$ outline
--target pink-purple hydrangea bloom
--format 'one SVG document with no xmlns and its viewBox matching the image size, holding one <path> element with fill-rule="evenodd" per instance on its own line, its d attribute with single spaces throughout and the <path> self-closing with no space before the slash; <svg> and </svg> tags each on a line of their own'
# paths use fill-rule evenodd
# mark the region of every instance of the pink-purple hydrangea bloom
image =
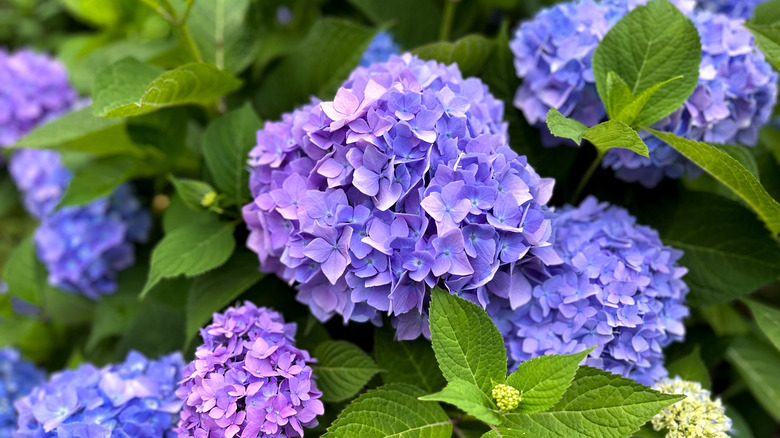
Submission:
<svg viewBox="0 0 780 438">
<path fill-rule="evenodd" d="M 684 301 L 689 289 L 681 278 L 688 271 L 676 264 L 683 252 L 662 244 L 656 230 L 638 224 L 625 209 L 599 202 L 591 196 L 578 207 L 567 206 L 561 209 L 554 223 L 556 249 L 565 262 L 561 265 L 549 266 L 527 263 L 521 272 L 532 287 L 533 298 L 516 309 L 506 300 L 492 299 L 486 308 L 504 336 L 511 368 L 515 368 L 518 363 L 543 354 L 568 354 L 597 346 L 586 360 L 586 364 L 629 377 L 643 384 L 651 384 L 665 376 L 663 348 L 675 341 L 682 341 L 685 331 L 683 320 L 690 313 Z"/>
<path fill-rule="evenodd" d="M 18 425 L 12 436 L 18 438 L 174 438 L 173 428 L 181 403 L 174 393 L 177 381 L 181 380 L 183 363 L 181 354 L 175 353 L 156 360 L 149 360 L 139 353 L 131 351 L 123 363 L 110 365 L 100 369 L 89 363 L 84 364 L 75 369 L 62 371 L 52 375 L 50 379 L 33 389 L 29 395 L 17 401 L 15 407 L 19 414 Z"/>
<path fill-rule="evenodd" d="M 609 0 L 599 3 L 589 0 L 558 4 L 542 11 L 532 20 L 521 24 L 510 45 L 515 55 L 515 67 L 523 82 L 515 97 L 515 103 L 531 124 L 542 125 L 551 106 L 559 109 L 564 114 L 590 126 L 605 120 L 606 114 L 597 94 L 591 63 L 593 52 L 608 30 L 631 9 L 646 2 L 642 0 Z M 679 0 L 674 3 L 694 20 L 701 37 L 703 54 L 698 88 L 679 110 L 657 124 L 656 128 L 699 141 L 753 145 L 757 142 L 757 131 L 768 121 L 777 98 L 777 75 L 756 48 L 751 34 L 744 28 L 742 20 L 705 12 L 694 12 L 694 3 L 688 0 Z M 697 176 L 699 169 L 664 142 L 643 133 L 650 152 L 649 159 L 629 151 L 616 149 L 609 152 L 604 160 L 604 166 L 613 168 L 620 179 L 654 187 L 665 177 L 678 178 L 686 174 Z M 558 143 L 546 134 L 545 141 Z"/>
<path fill-rule="evenodd" d="M 309 364 L 314 362 L 307 351 L 295 347 L 296 324 L 286 323 L 280 313 L 246 302 L 243 306 L 227 309 L 223 314 L 215 314 L 212 324 L 200 330 L 204 343 L 196 351 L 196 358 L 184 369 L 184 378 L 176 393 L 184 402 L 177 431 L 180 438 L 290 438 L 304 435 L 303 427 L 314 427 L 317 423 L 316 417 L 325 411 Z"/>
<path fill-rule="evenodd" d="M 508 147 L 502 102 L 494 98 L 478 78 L 463 79 L 457 67 L 421 60 L 409 54 L 364 68 L 359 66 L 338 91 L 333 101 L 315 101 L 275 122 L 269 122 L 257 135 L 257 146 L 250 152 L 250 187 L 255 200 L 244 207 L 244 217 L 251 232 L 247 245 L 258 254 L 262 271 L 273 272 L 290 283 L 298 282 L 298 300 L 308 305 L 316 317 L 323 321 L 337 314 L 346 320 L 381 322 L 381 313 L 391 314 L 400 340 L 428 334 L 427 309 L 430 288 L 437 284 L 454 293 L 498 294 L 519 305 L 530 297 L 525 288 L 511 287 L 517 265 L 530 258 L 540 257 L 550 263 L 560 262 L 549 241 L 551 233 L 550 218 L 545 206 L 551 195 L 553 180 L 540 178 L 527 162 Z"/>
</svg>

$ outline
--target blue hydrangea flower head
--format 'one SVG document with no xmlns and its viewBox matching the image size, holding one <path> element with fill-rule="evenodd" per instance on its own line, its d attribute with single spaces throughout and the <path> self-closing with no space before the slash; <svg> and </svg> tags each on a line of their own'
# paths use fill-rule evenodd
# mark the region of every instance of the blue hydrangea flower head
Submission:
<svg viewBox="0 0 780 438">
<path fill-rule="evenodd" d="M 665 378 L 655 384 L 653 388 L 663 393 L 684 395 L 687 397 L 678 402 L 665 408 L 651 420 L 653 428 L 657 431 L 666 430 L 666 438 L 729 438 L 732 426 L 732 420 L 725 415 L 725 409 L 720 399 L 712 399 L 710 391 L 703 389 L 700 383 L 684 380 L 677 376 L 673 379 Z"/>
<path fill-rule="evenodd" d="M 310 364 L 315 361 L 306 350 L 298 349 L 295 345 L 296 324 L 285 323 L 281 313 L 246 302 L 242 306 L 229 308 L 223 313 L 214 314 L 213 323 L 200 330 L 204 343 L 196 350 L 196 359 L 185 367 L 184 377 L 175 393 L 184 403 L 177 431 L 180 438 L 243 437 L 291 438 L 305 435 L 302 428 L 317 426 L 317 416 L 323 414 L 324 410 Z"/>
<path fill-rule="evenodd" d="M 753 36 L 744 26 L 743 20 L 706 12 L 698 12 L 693 17 L 702 41 L 702 59 L 698 86 L 683 107 L 656 125 L 657 129 L 668 131 L 693 140 L 714 143 L 754 146 L 758 140 L 758 132 L 770 119 L 777 100 L 777 87 L 778 75 L 755 46 Z M 613 168 L 619 178 L 631 182 L 636 181 L 648 187 L 653 187 L 665 177 L 678 178 L 684 175 L 696 176 L 701 172 L 698 167 L 683 157 L 667 144 L 652 136 L 644 135 L 651 157 L 642 157 L 630 151 L 616 149 L 609 152 L 604 161 L 604 166 Z"/>
<path fill-rule="evenodd" d="M 86 205 L 65 207 L 55 210 L 73 175 L 62 163 L 60 153 L 56 151 L 25 149 L 14 152 L 9 167 L 11 175 L 22 193 L 25 205 L 29 212 L 41 221 L 35 235 L 38 258 L 47 266 L 49 284 L 69 292 L 81 293 L 93 300 L 116 291 L 117 272 L 134 265 L 134 244 L 144 242 L 151 227 L 151 215 L 140 203 L 129 185 L 118 186 L 110 196 L 97 199 Z"/>
<path fill-rule="evenodd" d="M 268 122 L 257 135 L 257 145 L 250 153 L 250 187 L 255 200 L 242 209 L 250 231 L 248 246 L 259 255 L 261 270 L 274 273 L 291 284 L 298 283 L 298 300 L 308 305 L 316 317 L 323 321 L 337 314 L 347 320 L 381 322 L 381 313 L 391 314 L 401 340 L 428 334 L 425 322 L 430 288 L 438 284 L 453 292 L 482 290 L 496 275 L 503 277 L 510 266 L 528 258 L 541 257 L 548 261 L 558 260 L 550 244 L 551 222 L 545 206 L 551 195 L 553 180 L 540 178 L 524 157 L 518 156 L 508 146 L 502 105 L 478 78 L 463 79 L 456 66 L 421 60 L 408 54 L 366 67 L 358 67 L 338 91 L 333 101 L 311 103 L 276 122 Z"/>
<path fill-rule="evenodd" d="M 22 358 L 18 351 L 10 347 L 0 348 L 0 438 L 10 438 L 17 425 L 17 414 L 13 405 L 15 401 L 26 395 L 45 378 L 45 373 L 32 363 Z"/>
<path fill-rule="evenodd" d="M 768 0 L 697 0 L 697 9 L 724 14 L 730 17 L 736 18 L 749 19 L 754 15 L 755 8 Z"/>
<path fill-rule="evenodd" d="M 373 38 L 368 47 L 362 55 L 359 65 L 364 67 L 368 67 L 372 64 L 380 62 L 385 62 L 389 59 L 391 55 L 395 55 L 399 54 L 399 48 L 393 39 L 391 34 L 386 31 L 381 31 Z"/>
<path fill-rule="evenodd" d="M 175 394 L 176 384 L 182 377 L 183 360 L 179 352 L 154 360 L 148 359 L 138 352 L 130 352 L 124 362 L 99 369 L 88 363 L 71 370 L 54 373 L 48 381 L 38 386 L 27 396 L 17 401 L 15 406 L 19 414 L 18 427 L 13 436 L 17 438 L 171 438 L 175 436 L 172 431 L 181 405 Z"/>
<path fill-rule="evenodd" d="M 70 86 L 65 68 L 62 64 L 46 55 L 27 50 L 12 52 L 0 49 L 0 147 L 10 146 L 36 126 L 69 110 L 77 97 L 75 90 Z"/>
<path fill-rule="evenodd" d="M 569 354 L 597 346 L 586 360 L 586 364 L 634 379 L 642 384 L 651 384 L 665 376 L 663 348 L 674 341 L 682 341 L 685 331 L 682 319 L 690 314 L 684 300 L 689 290 L 682 279 L 687 270 L 677 265 L 681 252 L 662 244 L 656 231 L 638 224 L 624 209 L 599 202 L 590 196 L 578 207 L 565 206 L 554 223 L 556 249 L 563 260 L 563 264 L 551 266 L 527 263 L 518 269 L 528 296 L 527 301 L 518 306 L 508 300 L 492 299 L 486 308 L 505 338 L 511 369 L 523 361 L 544 354 Z"/>
</svg>

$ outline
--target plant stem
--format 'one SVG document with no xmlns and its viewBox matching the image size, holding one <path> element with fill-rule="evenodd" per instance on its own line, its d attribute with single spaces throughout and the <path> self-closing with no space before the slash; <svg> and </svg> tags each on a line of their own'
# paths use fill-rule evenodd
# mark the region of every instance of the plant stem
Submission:
<svg viewBox="0 0 780 438">
<path fill-rule="evenodd" d="M 195 42 L 185 24 L 187 18 L 189 14 L 194 1 L 188 1 L 186 9 L 180 18 L 177 15 L 169 0 L 163 0 L 159 1 L 151 0 L 140 0 L 145 4 L 154 10 L 166 20 L 174 29 L 178 36 L 182 41 L 185 47 L 190 53 L 195 62 L 203 62 L 202 56 Z"/>
<path fill-rule="evenodd" d="M 176 27 L 177 32 L 185 45 L 185 46 L 192 56 L 195 62 L 204 62 L 199 49 L 186 26 L 182 23 Z"/>
<path fill-rule="evenodd" d="M 581 194 L 595 171 L 599 166 L 603 159 L 606 153 L 606 151 L 597 150 L 597 155 L 596 157 L 587 170 L 580 181 L 573 195 L 571 200 L 572 204 L 576 204 L 579 200 Z"/>
<path fill-rule="evenodd" d="M 458 0 L 445 0 L 444 10 L 441 23 L 439 37 L 439 41 L 446 41 L 449 39 L 454 19 L 456 4 Z"/>
</svg>

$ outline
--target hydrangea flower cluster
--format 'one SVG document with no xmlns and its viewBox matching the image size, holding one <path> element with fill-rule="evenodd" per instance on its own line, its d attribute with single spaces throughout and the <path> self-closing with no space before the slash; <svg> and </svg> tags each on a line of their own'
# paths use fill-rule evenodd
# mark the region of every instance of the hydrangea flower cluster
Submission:
<svg viewBox="0 0 780 438">
<path fill-rule="evenodd" d="M 57 61 L 45 55 L 26 50 L 10 52 L 0 49 L 0 148 L 10 146 L 36 126 L 69 110 L 77 98 L 77 92 L 70 86 L 64 66 Z"/>
<path fill-rule="evenodd" d="M 636 380 L 644 384 L 651 384 L 665 376 L 662 348 L 674 341 L 682 341 L 685 331 L 682 319 L 690 314 L 684 300 L 689 290 L 681 278 L 688 270 L 675 264 L 683 253 L 662 244 L 657 232 L 648 227 L 638 225 L 625 209 L 598 202 L 590 196 L 578 207 L 566 206 L 559 211 L 560 215 L 554 223 L 556 249 L 565 262 L 560 265 L 544 267 L 530 263 L 523 265 L 522 273 L 527 281 L 527 303 L 515 308 L 505 301 L 493 299 L 486 307 L 504 337 L 511 368 L 516 368 L 518 363 L 545 354 L 569 354 L 597 346 L 584 363 Z"/>
<path fill-rule="evenodd" d="M 777 87 L 778 75 L 755 47 L 753 35 L 744 27 L 743 20 L 706 12 L 701 12 L 692 16 L 702 41 L 702 58 L 699 83 L 692 95 L 681 108 L 655 125 L 658 129 L 694 140 L 715 143 L 741 144 L 751 146 L 757 143 L 759 129 L 770 120 L 777 97 Z M 663 141 L 649 135 L 644 138 L 650 152 L 650 157 L 643 157 L 624 149 L 614 149 L 605 156 L 604 166 L 612 167 L 619 178 L 631 182 L 636 181 L 647 187 L 655 187 L 664 177 L 679 178 L 684 175 L 697 176 L 701 170 Z"/>
<path fill-rule="evenodd" d="M 16 400 L 26 395 L 45 378 L 45 373 L 30 362 L 23 359 L 18 351 L 9 347 L 0 349 L 0 438 L 10 438 L 17 425 L 17 414 L 13 405 Z"/>
<path fill-rule="evenodd" d="M 514 265 L 532 255 L 550 262 L 560 261 L 550 245 L 551 222 L 544 206 L 551 196 L 553 180 L 540 178 L 527 162 L 508 147 L 502 102 L 494 98 L 478 78 L 463 79 L 457 67 L 421 60 L 408 54 L 366 68 L 358 67 L 338 91 L 334 101 L 315 102 L 284 116 L 281 122 L 269 122 L 257 135 L 257 145 L 250 153 L 250 187 L 255 200 L 243 208 L 244 217 L 251 231 L 247 245 L 260 256 L 261 271 L 273 272 L 290 283 L 298 282 L 298 300 L 308 305 L 321 321 L 338 314 L 346 320 L 380 322 L 380 311 L 392 314 L 400 339 L 412 339 L 427 332 L 426 309 L 429 288 L 438 283 L 454 292 L 480 288 L 497 276 L 506 278 Z"/>
<path fill-rule="evenodd" d="M 393 55 L 397 55 L 399 52 L 399 48 L 393 39 L 391 34 L 386 31 L 381 31 L 374 37 L 367 48 L 362 55 L 359 65 L 364 67 L 368 67 L 372 64 L 381 62 L 385 62 Z"/>
<path fill-rule="evenodd" d="M 81 293 L 92 299 L 98 299 L 101 295 L 113 293 L 116 289 L 117 272 L 134 265 L 134 244 L 144 242 L 151 227 L 151 215 L 142 206 L 129 185 L 123 185 L 116 188 L 110 196 L 98 199 L 86 205 L 65 207 L 55 210 L 73 175 L 62 163 L 60 153 L 55 151 L 26 149 L 15 152 L 8 169 L 23 195 L 24 203 L 29 212 L 42 221 L 34 234 L 38 257 L 47 267 L 49 284 L 69 292 Z"/>
<path fill-rule="evenodd" d="M 709 391 L 702 388 L 701 383 L 683 380 L 678 376 L 672 379 L 665 378 L 652 387 L 662 393 L 686 395 L 686 398 L 672 405 L 668 406 L 655 416 L 651 422 L 656 431 L 667 429 L 666 438 L 727 438 L 732 427 L 732 420 L 725 415 L 725 410 L 720 399 L 713 400 Z"/>
<path fill-rule="evenodd" d="M 18 428 L 13 434 L 13 438 L 74 438 L 97 437 L 128 438 L 173 438 L 172 428 L 181 405 L 174 392 L 184 364 L 180 353 L 175 353 L 152 361 L 137 352 L 130 352 L 124 362 L 99 369 L 88 363 L 77 368 L 53 374 L 49 380 L 35 388 L 29 395 L 17 401 L 15 407 L 19 413 Z"/>
<path fill-rule="evenodd" d="M 559 4 L 543 10 L 532 20 L 521 24 L 510 46 L 515 56 L 515 67 L 523 82 L 516 94 L 514 102 L 530 123 L 542 126 L 545 144 L 560 144 L 559 140 L 552 140 L 543 125 L 547 111 L 554 106 L 564 114 L 590 126 L 605 120 L 606 114 L 597 94 L 591 62 L 595 49 L 611 27 L 629 11 L 647 0 L 609 0 L 599 3 L 587 0 Z M 689 0 L 677 0 L 675 5 L 693 18 L 701 35 L 703 56 L 698 89 L 678 111 L 657 124 L 657 128 L 696 140 L 721 143 L 756 144 L 758 129 L 767 122 L 777 98 L 777 76 L 755 47 L 752 35 L 744 28 L 742 20 L 709 13 L 693 13 L 695 3 Z M 648 187 L 656 186 L 664 177 L 678 178 L 687 172 L 694 177 L 699 169 L 665 143 L 645 135 L 651 158 L 646 158 L 626 150 L 611 150 L 604 159 L 604 166 L 614 168 L 618 177 L 630 182 L 637 181 Z"/>
<path fill-rule="evenodd" d="M 286 323 L 280 313 L 246 302 L 243 306 L 227 309 L 223 314 L 214 314 L 213 323 L 200 331 L 204 342 L 196 351 L 196 359 L 185 367 L 183 381 L 176 393 L 184 402 L 177 431 L 180 438 L 234 437 L 249 438 L 290 438 L 304 435 L 303 427 L 313 427 L 317 425 L 316 417 L 325 411 L 309 364 L 315 361 L 306 351 L 295 347 L 296 324 Z"/>
<path fill-rule="evenodd" d="M 756 7 L 769 0 L 697 0 L 697 9 L 724 14 L 730 17 L 748 19 L 752 17 Z"/>
</svg>

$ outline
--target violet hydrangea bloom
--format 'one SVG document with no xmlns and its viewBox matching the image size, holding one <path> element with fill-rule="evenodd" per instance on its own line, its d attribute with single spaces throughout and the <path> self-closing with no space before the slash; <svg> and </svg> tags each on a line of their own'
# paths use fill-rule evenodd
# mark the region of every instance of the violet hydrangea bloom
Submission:
<svg viewBox="0 0 780 438">
<path fill-rule="evenodd" d="M 117 272 L 134 265 L 134 244 L 145 241 L 151 226 L 151 217 L 148 211 L 142 207 L 129 185 L 123 185 L 116 188 L 110 196 L 100 198 L 86 205 L 65 207 L 55 210 L 72 178 L 70 171 L 62 164 L 59 151 L 25 149 L 14 152 L 9 167 L 10 173 L 22 193 L 25 206 L 29 212 L 41 221 L 35 235 L 38 258 L 47 266 L 49 284 L 69 292 L 81 293 L 93 300 L 116 291 Z"/>
<path fill-rule="evenodd" d="M 0 438 L 10 438 L 17 425 L 17 414 L 13 406 L 14 402 L 20 398 L 27 395 L 34 387 L 44 380 L 46 374 L 32 363 L 23 359 L 18 351 L 10 347 L 0 348 Z"/>
<path fill-rule="evenodd" d="M 567 206 L 561 209 L 554 223 L 556 249 L 564 260 L 564 264 L 545 267 L 537 264 L 525 263 L 521 273 L 532 287 L 533 297 L 524 305 L 513 309 L 508 300 L 492 299 L 486 308 L 504 337 L 512 369 L 523 361 L 543 354 L 569 354 L 597 346 L 584 363 L 651 385 L 665 375 L 663 348 L 674 341 L 682 341 L 685 331 L 682 319 L 690 313 L 684 301 L 689 289 L 681 278 L 688 271 L 676 264 L 682 252 L 662 244 L 656 231 L 636 223 L 626 210 L 603 203 L 590 196 L 578 207 Z"/>
<path fill-rule="evenodd" d="M 45 55 L 26 50 L 10 52 L 0 49 L 0 148 L 12 145 L 36 126 L 68 111 L 76 100 L 77 94 L 70 85 L 64 66 L 56 60 Z"/>
<path fill-rule="evenodd" d="M 367 48 L 362 55 L 359 65 L 365 67 L 378 62 L 385 62 L 389 59 L 391 55 L 397 55 L 399 52 L 399 46 L 395 42 L 389 32 L 385 31 L 381 31 L 374 37 Z"/>
<path fill-rule="evenodd" d="M 173 438 L 176 415 L 181 410 L 181 403 L 175 395 L 176 384 L 181 378 L 184 364 L 180 353 L 175 353 L 152 361 L 137 352 L 130 352 L 123 363 L 110 365 L 100 369 L 88 363 L 71 370 L 66 370 L 53 374 L 50 379 L 37 387 L 27 396 L 17 401 L 14 406 L 19 413 L 18 426 L 12 436 L 18 438 Z"/>
<path fill-rule="evenodd" d="M 517 156 L 508 146 L 502 105 L 478 78 L 463 79 L 457 67 L 421 60 L 408 54 L 366 67 L 358 67 L 338 91 L 334 101 L 315 102 L 284 116 L 280 122 L 269 122 L 257 135 L 257 145 L 250 153 L 250 187 L 255 200 L 242 209 L 251 233 L 247 245 L 259 255 L 261 271 L 273 272 L 291 284 L 298 282 L 298 300 L 308 305 L 316 317 L 323 321 L 337 314 L 347 320 L 381 322 L 381 313 L 391 314 L 401 340 L 428 334 L 426 322 L 430 288 L 438 284 L 454 293 L 482 291 L 497 276 L 504 278 L 514 265 L 538 256 L 551 263 L 560 261 L 550 245 L 551 226 L 545 205 L 551 196 L 553 181 L 539 177 L 524 157 Z M 512 295 L 516 303 L 525 298 Z"/>
<path fill-rule="evenodd" d="M 175 394 L 185 402 L 177 431 L 180 438 L 258 438 L 290 438 L 304 435 L 303 427 L 313 427 L 317 425 L 316 417 L 325 411 L 309 364 L 314 361 L 306 351 L 295 347 L 296 323 L 285 323 L 280 313 L 246 302 L 242 307 L 231 307 L 221 314 L 215 314 L 212 324 L 200 330 L 204 343 L 196 351 L 196 359 L 185 367 L 184 378 Z"/>
</svg>

